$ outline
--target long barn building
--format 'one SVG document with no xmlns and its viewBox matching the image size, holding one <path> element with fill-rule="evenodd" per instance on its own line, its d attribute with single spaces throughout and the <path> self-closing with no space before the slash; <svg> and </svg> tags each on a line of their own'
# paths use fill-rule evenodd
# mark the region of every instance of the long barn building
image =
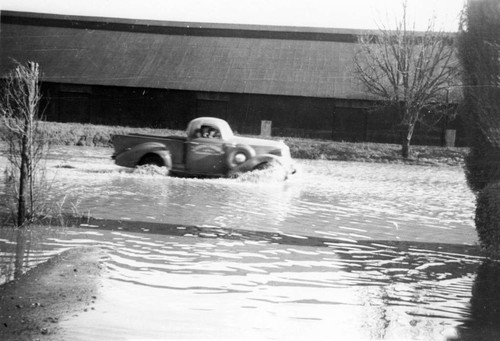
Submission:
<svg viewBox="0 0 500 341">
<path fill-rule="evenodd" d="M 182 129 L 192 118 L 200 116 L 213 116 L 225 119 L 240 133 L 258 133 L 261 120 L 272 120 L 273 134 L 322 138 L 351 141 L 398 142 L 394 118 L 388 113 L 371 111 L 372 103 L 353 76 L 352 69 L 357 38 L 361 31 L 335 29 L 171 22 L 2 11 L 1 16 L 0 44 L 1 50 L 0 69 L 2 76 L 14 66 L 13 59 L 19 62 L 34 61 L 39 63 L 42 73 L 42 87 L 47 106 L 45 113 L 49 121 L 74 122 L 113 125 L 164 127 Z M 420 129 L 414 139 L 415 143 L 440 144 L 444 125 L 433 129 Z M 458 144 L 464 144 L 460 127 L 451 127 L 458 128 Z"/>
</svg>

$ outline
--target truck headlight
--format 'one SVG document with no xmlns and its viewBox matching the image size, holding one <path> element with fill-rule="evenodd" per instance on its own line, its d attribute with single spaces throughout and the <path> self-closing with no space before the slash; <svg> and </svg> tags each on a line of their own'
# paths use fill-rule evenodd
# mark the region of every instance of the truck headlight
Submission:
<svg viewBox="0 0 500 341">
<path fill-rule="evenodd" d="M 247 160 L 247 156 L 243 153 L 236 153 L 234 157 L 234 159 L 235 163 L 240 164 L 246 161 Z"/>
</svg>

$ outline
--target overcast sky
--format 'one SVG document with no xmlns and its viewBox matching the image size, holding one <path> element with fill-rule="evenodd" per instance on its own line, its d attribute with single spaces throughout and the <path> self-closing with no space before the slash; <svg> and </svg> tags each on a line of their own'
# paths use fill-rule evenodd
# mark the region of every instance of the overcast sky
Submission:
<svg viewBox="0 0 500 341">
<path fill-rule="evenodd" d="M 179 21 L 256 24 L 273 25 L 371 29 L 376 28 L 378 24 L 401 12 L 403 0 L 242 0 L 0 0 L 0 8 L 6 10 L 79 15 Z M 438 29 L 457 31 L 459 15 L 465 0 L 408 0 L 410 17 L 418 29 L 424 29 L 430 18 L 435 17 Z"/>
</svg>

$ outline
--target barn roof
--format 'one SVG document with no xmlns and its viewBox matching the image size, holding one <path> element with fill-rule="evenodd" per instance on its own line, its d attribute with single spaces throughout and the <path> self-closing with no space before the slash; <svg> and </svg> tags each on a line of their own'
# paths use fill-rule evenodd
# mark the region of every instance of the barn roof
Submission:
<svg viewBox="0 0 500 341">
<path fill-rule="evenodd" d="M 142 20 L 72 16 L 4 11 L 1 15 L 0 46 L 0 73 L 5 74 L 12 65 L 12 59 L 22 62 L 30 60 L 38 62 L 43 73 L 42 81 L 77 84 L 119 86 L 221 92 L 334 98 L 364 98 L 351 72 L 356 36 L 360 31 L 350 30 L 242 25 L 169 22 Z"/>
</svg>

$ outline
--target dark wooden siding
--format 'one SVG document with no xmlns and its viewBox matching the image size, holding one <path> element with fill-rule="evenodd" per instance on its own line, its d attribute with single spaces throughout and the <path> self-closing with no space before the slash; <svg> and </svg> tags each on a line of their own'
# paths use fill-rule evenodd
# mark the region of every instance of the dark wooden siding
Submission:
<svg viewBox="0 0 500 341">
<path fill-rule="evenodd" d="M 319 138 L 339 141 L 399 143 L 399 136 L 395 125 L 394 113 L 384 111 L 374 112 L 361 108 L 367 104 L 357 101 L 344 101 L 333 99 L 227 93 L 215 93 L 188 91 L 96 86 L 71 86 L 55 83 L 43 83 L 44 100 L 49 103 L 46 112 L 48 121 L 92 123 L 97 124 L 163 128 L 184 129 L 191 119 L 201 116 L 211 116 L 226 119 L 235 131 L 242 134 L 259 134 L 261 120 L 271 120 L 274 136 L 289 136 Z M 423 127 L 417 127 L 414 144 L 441 144 L 441 125 L 427 132 Z M 457 145 L 465 145 L 464 138 L 458 138 Z M 451 127 L 457 129 L 456 122 Z"/>
</svg>

